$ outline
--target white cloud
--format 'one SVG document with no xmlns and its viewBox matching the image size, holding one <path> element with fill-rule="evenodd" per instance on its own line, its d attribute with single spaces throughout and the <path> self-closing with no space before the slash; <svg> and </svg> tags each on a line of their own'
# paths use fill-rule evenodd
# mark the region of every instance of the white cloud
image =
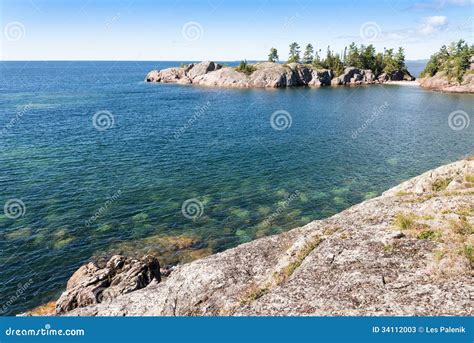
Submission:
<svg viewBox="0 0 474 343">
<path fill-rule="evenodd" d="M 431 35 L 441 31 L 447 28 L 448 21 L 446 16 L 429 16 L 431 17 L 427 17 L 423 18 L 421 25 L 418 28 L 418 33 L 422 35 Z"/>
</svg>

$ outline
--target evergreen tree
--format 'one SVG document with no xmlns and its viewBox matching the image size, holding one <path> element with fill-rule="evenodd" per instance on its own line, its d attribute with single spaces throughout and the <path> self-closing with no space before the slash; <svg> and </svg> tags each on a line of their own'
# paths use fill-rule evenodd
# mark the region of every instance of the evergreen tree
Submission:
<svg viewBox="0 0 474 343">
<path fill-rule="evenodd" d="M 307 64 L 311 64 L 313 62 L 314 56 L 314 49 L 312 45 L 313 44 L 307 44 L 305 48 L 304 54 L 303 57 L 303 63 Z"/>
<path fill-rule="evenodd" d="M 398 70 L 404 71 L 406 70 L 405 59 L 404 49 L 401 47 L 400 46 L 395 56 L 395 60 L 397 67 Z"/>
<path fill-rule="evenodd" d="M 292 42 L 289 47 L 290 49 L 288 61 L 288 63 L 292 63 L 294 62 L 299 63 L 300 61 L 300 47 L 296 42 Z"/>
<path fill-rule="evenodd" d="M 384 66 L 383 54 L 378 52 L 375 58 L 375 63 L 374 68 L 373 70 L 375 75 L 377 76 L 381 74 L 383 72 Z"/>
<path fill-rule="evenodd" d="M 268 61 L 271 62 L 278 62 L 279 58 L 277 49 L 272 47 L 268 56 Z"/>
<path fill-rule="evenodd" d="M 384 54 L 383 61 L 384 59 L 384 67 L 383 72 L 389 74 L 389 75 L 397 71 L 398 69 L 398 64 L 395 58 L 394 59 L 393 49 L 387 49 Z"/>
<path fill-rule="evenodd" d="M 319 54 L 322 51 L 320 50 L 319 50 L 315 52 L 313 61 L 313 65 L 318 67 L 322 67 L 322 61 Z"/>
<path fill-rule="evenodd" d="M 370 45 L 366 47 L 362 45 L 361 44 L 360 53 L 359 61 L 360 59 L 361 68 L 365 69 L 369 69 L 373 71 L 375 70 L 376 58 L 376 53 L 375 49 L 373 45 Z"/>
<path fill-rule="evenodd" d="M 361 68 L 361 65 L 359 57 L 359 50 L 354 42 L 352 42 L 349 46 L 347 53 L 346 60 L 347 58 L 346 66 L 356 67 Z"/>
</svg>

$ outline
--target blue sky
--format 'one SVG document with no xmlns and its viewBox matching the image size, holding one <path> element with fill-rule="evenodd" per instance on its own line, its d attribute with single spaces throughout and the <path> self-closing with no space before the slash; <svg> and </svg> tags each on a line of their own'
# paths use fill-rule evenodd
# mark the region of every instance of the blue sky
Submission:
<svg viewBox="0 0 474 343">
<path fill-rule="evenodd" d="M 328 45 L 336 51 L 340 51 L 351 42 L 373 44 L 379 49 L 404 46 L 408 59 L 426 59 L 443 44 L 462 38 L 473 43 L 474 0 L 425 0 L 405 1 L 401 0 L 293 1 L 246 1 L 205 0 L 199 1 L 95 0 L 0 0 L 1 52 L 2 60 L 218 60 L 265 59 L 271 47 L 276 47 L 282 60 L 287 57 L 289 42 L 296 41 L 302 46 L 310 42 L 324 53 Z"/>
</svg>

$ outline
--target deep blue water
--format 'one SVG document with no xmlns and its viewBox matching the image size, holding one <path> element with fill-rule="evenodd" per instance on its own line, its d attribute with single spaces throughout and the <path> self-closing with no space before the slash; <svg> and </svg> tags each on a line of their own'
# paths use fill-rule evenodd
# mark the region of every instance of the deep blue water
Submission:
<svg viewBox="0 0 474 343">
<path fill-rule="evenodd" d="M 78 266 L 92 258 L 118 252 L 130 253 L 157 252 L 165 262 L 174 263 L 217 252 L 261 236 L 281 232 L 319 218 L 326 217 L 373 196 L 416 174 L 473 153 L 474 124 L 458 132 L 449 128 L 448 119 L 450 113 L 457 110 L 472 112 L 473 96 L 442 94 L 411 87 L 373 85 L 368 87 L 264 90 L 215 89 L 187 86 L 143 83 L 148 70 L 179 64 L 170 62 L 0 62 L 0 208 L 18 198 L 24 205 L 19 212 L 0 212 L 0 307 L 4 314 L 14 314 L 55 298 Z M 109 111 L 115 124 L 101 132 L 93 126 L 93 115 L 100 111 Z M 272 129 L 271 116 L 276 111 L 288 111 L 292 125 L 283 130 Z M 189 199 L 197 199 L 202 205 L 194 219 L 182 215 L 182 204 Z M 176 237 L 190 238 L 185 242 L 177 242 Z"/>
</svg>

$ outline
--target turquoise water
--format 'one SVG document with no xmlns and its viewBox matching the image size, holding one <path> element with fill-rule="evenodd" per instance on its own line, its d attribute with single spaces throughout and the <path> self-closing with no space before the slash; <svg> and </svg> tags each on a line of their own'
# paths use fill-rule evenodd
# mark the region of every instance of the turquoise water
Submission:
<svg viewBox="0 0 474 343">
<path fill-rule="evenodd" d="M 344 88 L 261 90 L 213 89 L 179 85 L 147 84 L 142 81 L 149 70 L 179 64 L 174 62 L 2 62 L 0 72 L 0 208 L 13 199 L 21 200 L 19 212 L 0 210 L 0 312 L 14 314 L 55 298 L 73 271 L 89 259 L 114 253 L 157 252 L 165 263 L 175 263 L 217 252 L 261 236 L 279 233 L 312 220 L 329 216 L 365 199 L 375 196 L 401 181 L 426 170 L 473 153 L 474 124 L 461 130 L 452 130 L 448 124 L 448 115 L 455 110 L 472 111 L 473 96 L 441 94 L 413 87 L 379 86 Z M 271 116 L 276 111 L 290 120 L 285 130 L 275 130 L 271 124 Z M 99 118 L 113 118 L 113 126 L 102 131 L 93 126 L 93 115 L 100 111 Z M 188 207 L 183 216 L 182 205 L 193 198 L 197 207 Z"/>
</svg>

